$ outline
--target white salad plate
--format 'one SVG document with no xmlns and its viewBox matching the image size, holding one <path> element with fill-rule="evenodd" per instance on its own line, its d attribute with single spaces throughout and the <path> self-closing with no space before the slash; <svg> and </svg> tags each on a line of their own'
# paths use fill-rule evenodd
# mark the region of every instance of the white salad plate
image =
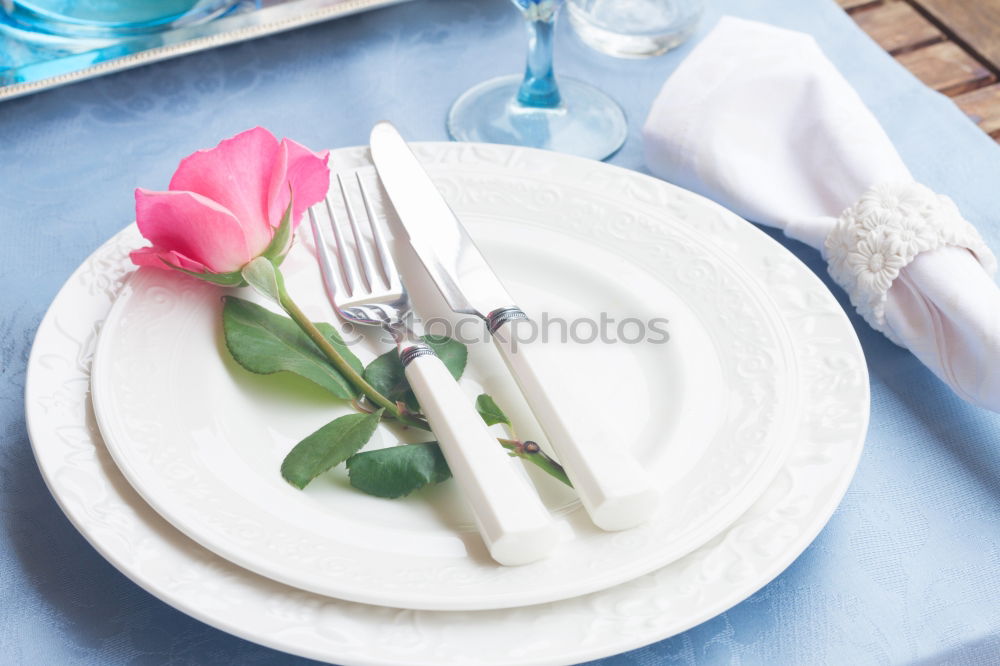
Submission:
<svg viewBox="0 0 1000 666">
<path fill-rule="evenodd" d="M 48 486 L 71 521 L 102 554 L 130 578 L 167 603 L 222 630 L 294 654 L 344 664 L 538 664 L 582 661 L 628 650 L 676 634 L 730 608 L 770 581 L 798 556 L 824 526 L 845 492 L 860 456 L 868 419 L 868 387 L 865 363 L 853 329 L 835 299 L 805 266 L 763 233 L 713 203 L 641 174 L 571 157 L 512 147 L 425 143 L 418 152 L 440 182 L 476 183 L 476 193 L 445 189 L 501 273 L 506 273 L 502 243 L 487 243 L 488 221 L 470 211 L 519 200 L 526 210 L 550 211 L 552 199 L 561 200 L 566 226 L 559 234 L 612 253 L 628 253 L 634 245 L 647 249 L 647 259 L 618 263 L 613 270 L 655 276 L 654 261 L 687 263 L 682 278 L 705 289 L 738 271 L 732 295 L 721 308 L 743 308 L 739 287 L 749 279 L 761 285 L 780 317 L 781 331 L 749 331 L 736 345 L 756 345 L 770 333 L 787 335 L 795 396 L 788 450 L 775 477 L 756 500 L 703 546 L 663 567 L 629 582 L 560 601 L 523 607 L 469 612 L 412 610 L 361 604 L 304 591 L 248 571 L 189 539 L 147 504 L 116 467 L 98 430 L 88 390 L 98 333 L 131 272 L 126 253 L 142 242 L 132 226 L 96 251 L 65 284 L 39 328 L 28 368 L 25 409 L 35 455 Z M 639 395 L 631 392 L 624 432 L 636 435 L 628 421 L 680 419 L 672 402 L 685 399 L 676 393 Z M 425 506 L 439 499 L 420 494 L 402 503 L 379 500 L 395 511 L 411 512 L 419 530 L 435 536 Z M 679 325 L 698 311 L 672 300 L 670 349 L 685 339 Z M 754 356 L 738 367 L 741 374 L 755 376 L 781 359 Z M 363 163 L 365 152 L 356 150 L 333 153 L 340 169 Z M 647 549 L 650 544 L 634 531 L 617 534 L 628 548 Z M 619 396 L 630 387 L 604 387 L 601 403 L 620 407 Z M 711 258 L 693 265 L 681 255 L 711 244 Z M 283 395 L 261 383 L 252 389 L 272 401 Z M 460 526 L 461 516 L 438 517 L 448 532 Z M 742 327 L 741 310 L 731 310 L 725 326 Z M 517 297 L 536 298 L 517 281 L 509 280 Z M 530 227 L 530 212 L 504 220 Z M 700 380 L 680 374 L 680 388 L 696 387 Z M 580 548 L 577 537 L 569 535 L 564 550 Z M 674 360 L 667 370 L 687 371 L 683 360 Z M 563 516 L 576 513 L 571 501 L 562 506 Z M 666 480 L 682 484 L 686 472 Z M 352 501 L 377 501 L 354 493 Z M 659 445 L 674 446 L 669 436 Z"/>
<path fill-rule="evenodd" d="M 762 285 L 695 230 L 673 223 L 640 240 L 643 224 L 616 200 L 595 196 L 590 183 L 537 178 L 516 168 L 447 165 L 431 173 L 522 308 L 531 313 L 547 335 L 544 358 L 561 382 L 550 387 L 608 447 L 630 451 L 663 491 L 661 508 L 647 524 L 621 533 L 596 529 L 571 489 L 540 472 L 531 476 L 558 523 L 562 541 L 553 555 L 526 566 L 504 567 L 491 560 L 456 484 L 447 482 L 397 501 L 372 497 L 351 487 L 343 466 L 300 491 L 281 479 L 280 464 L 295 443 L 353 407 L 302 380 L 252 375 L 232 362 L 221 333 L 222 294 L 232 291 L 165 269 L 138 270 L 121 291 L 103 327 L 92 370 L 92 394 L 100 431 L 117 465 L 149 504 L 184 533 L 235 564 L 307 591 L 363 603 L 432 610 L 479 610 L 550 602 L 602 589 L 653 571 L 704 544 L 744 512 L 772 481 L 791 446 L 798 392 L 791 337 Z M 470 358 L 462 381 L 470 402 L 486 391 L 509 413 L 520 437 L 547 444 L 479 319 L 454 317 L 416 262 L 407 262 L 402 241 L 395 244 L 415 310 L 431 333 L 448 333 L 470 343 Z M 297 242 L 282 268 L 291 294 L 314 320 L 335 322 L 305 226 Z M 392 347 L 352 332 L 343 334 L 363 363 Z M 433 440 L 431 433 L 382 429 L 368 448 L 396 445 L 400 439 Z M 366 160 L 363 151 L 335 150 L 329 159 L 336 169 L 352 169 Z M 234 292 L 251 299 L 252 289 Z"/>
</svg>

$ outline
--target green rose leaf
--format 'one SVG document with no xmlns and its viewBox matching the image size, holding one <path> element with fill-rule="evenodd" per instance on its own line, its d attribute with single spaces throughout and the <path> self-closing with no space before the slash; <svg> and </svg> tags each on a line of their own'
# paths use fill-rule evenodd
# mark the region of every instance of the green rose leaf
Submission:
<svg viewBox="0 0 1000 666">
<path fill-rule="evenodd" d="M 281 467 L 282 477 L 292 485 L 300 489 L 305 488 L 314 478 L 338 465 L 352 456 L 368 442 L 378 426 L 383 410 L 368 414 L 352 414 L 339 417 L 316 431 L 297 444 L 285 458 Z"/>
<path fill-rule="evenodd" d="M 224 296 L 223 323 L 226 345 L 233 358 L 248 371 L 258 374 L 271 374 L 284 371 L 293 373 L 311 381 L 340 399 L 355 399 L 360 393 L 334 368 L 322 353 L 291 319 L 274 313 L 252 302 L 232 296 Z M 335 329 L 327 323 L 316 323 L 317 327 L 323 335 L 354 369 L 360 373 L 363 367 L 360 361 L 347 347 Z"/>
<path fill-rule="evenodd" d="M 451 473 L 436 441 L 413 444 L 408 444 L 355 454 L 346 461 L 351 484 L 366 493 L 385 498 L 396 498 L 404 496 L 426 485 L 441 482 L 450 478 Z"/>
<path fill-rule="evenodd" d="M 363 378 L 381 394 L 394 402 L 404 402 L 411 410 L 415 411 L 419 408 L 407 382 L 402 364 L 399 358 L 397 350 L 393 349 L 381 355 L 375 359 L 364 369 Z"/>
<path fill-rule="evenodd" d="M 398 355 L 398 351 L 394 349 L 381 355 L 371 362 L 364 371 L 363 378 L 380 393 L 395 402 L 403 402 L 413 411 L 419 411 L 419 404 L 412 392 L 405 376 L 404 369 Z M 443 336 L 423 336 L 423 340 L 431 346 L 456 380 L 460 378 L 467 363 L 468 351 L 465 345 L 453 339 Z"/>
<path fill-rule="evenodd" d="M 465 344 L 446 336 L 436 336 L 426 335 L 421 338 L 433 348 L 435 352 L 456 380 L 461 377 L 467 364 L 468 350 Z"/>
<path fill-rule="evenodd" d="M 499 407 L 490 395 L 486 394 L 480 394 L 476 401 L 476 409 L 488 426 L 500 423 L 510 426 L 511 424 L 510 420 L 504 412 Z"/>
</svg>

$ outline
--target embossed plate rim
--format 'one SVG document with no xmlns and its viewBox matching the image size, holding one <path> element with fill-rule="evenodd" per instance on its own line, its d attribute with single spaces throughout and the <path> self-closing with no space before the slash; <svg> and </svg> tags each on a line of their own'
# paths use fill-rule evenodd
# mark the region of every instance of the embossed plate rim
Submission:
<svg viewBox="0 0 1000 666">
<path fill-rule="evenodd" d="M 462 664 L 474 655 L 483 663 L 538 664 L 583 661 L 634 648 L 683 631 L 736 604 L 771 580 L 802 552 L 829 519 L 848 486 L 862 451 L 869 406 L 867 372 L 856 335 L 839 305 L 815 275 L 765 234 L 747 225 L 747 239 L 762 244 L 768 265 L 754 270 L 776 289 L 776 300 L 789 322 L 825 318 L 822 335 L 804 327 L 796 344 L 812 352 L 801 368 L 806 397 L 796 450 L 770 488 L 747 513 L 707 545 L 660 570 L 620 586 L 544 606 L 474 613 L 406 611 L 356 604 L 304 593 L 237 568 L 187 539 L 146 506 L 117 471 L 101 443 L 88 410 L 87 383 L 96 332 L 120 284 L 126 252 L 137 239 L 129 230 L 114 236 L 77 269 L 60 292 L 39 327 L 27 370 L 26 413 L 33 449 L 46 483 L 68 518 L 103 556 L 138 584 L 166 602 L 214 626 L 259 643 L 311 658 L 358 664 Z M 677 189 L 619 168 L 597 165 L 607 173 L 675 195 Z M 856 417 L 827 432 L 817 432 L 810 420 L 837 416 L 843 411 Z M 513 148 L 500 157 L 534 159 L 580 161 Z M 541 629 L 550 640 L 528 644 L 508 640 L 511 635 L 535 635 Z M 713 203 L 702 201 L 701 207 L 745 225 Z M 725 230 L 707 229 L 722 244 Z M 807 496 L 795 493 L 798 483 Z"/>
</svg>

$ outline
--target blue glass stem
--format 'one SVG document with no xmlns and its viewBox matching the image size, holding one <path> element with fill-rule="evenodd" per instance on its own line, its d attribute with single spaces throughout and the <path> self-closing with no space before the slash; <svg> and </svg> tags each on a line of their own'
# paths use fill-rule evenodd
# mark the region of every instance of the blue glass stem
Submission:
<svg viewBox="0 0 1000 666">
<path fill-rule="evenodd" d="M 517 95 L 517 101 L 522 105 L 539 108 L 556 108 L 560 103 L 561 99 L 553 71 L 553 43 L 555 20 L 554 13 L 546 19 L 529 19 L 527 22 L 529 34 L 529 48 L 525 75 Z"/>
</svg>

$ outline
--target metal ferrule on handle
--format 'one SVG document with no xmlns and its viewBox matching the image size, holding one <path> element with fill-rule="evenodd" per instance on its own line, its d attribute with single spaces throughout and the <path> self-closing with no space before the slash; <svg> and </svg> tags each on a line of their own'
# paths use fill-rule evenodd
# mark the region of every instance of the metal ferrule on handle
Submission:
<svg viewBox="0 0 1000 666">
<path fill-rule="evenodd" d="M 507 322 L 519 319 L 528 319 L 527 315 L 519 308 L 515 306 L 511 306 L 494 310 L 485 317 L 489 333 L 492 335 Z"/>
<path fill-rule="evenodd" d="M 401 347 L 399 354 L 401 362 L 404 368 L 408 366 L 413 360 L 422 356 L 436 356 L 436 352 L 430 346 L 425 343 L 415 343 Z"/>
<path fill-rule="evenodd" d="M 539 360 L 541 350 L 531 339 L 518 337 L 516 327 L 531 323 L 527 316 L 515 306 L 492 311 L 486 320 L 494 341 L 542 428 L 559 461 L 564 467 L 592 521 L 600 528 L 613 531 L 637 526 L 650 518 L 658 506 L 659 494 L 645 470 L 640 466 L 631 453 L 613 441 L 602 441 L 599 434 L 568 416 L 568 411 L 560 406 L 557 396 L 566 394 L 558 389 L 563 378 L 545 372 Z"/>
</svg>

